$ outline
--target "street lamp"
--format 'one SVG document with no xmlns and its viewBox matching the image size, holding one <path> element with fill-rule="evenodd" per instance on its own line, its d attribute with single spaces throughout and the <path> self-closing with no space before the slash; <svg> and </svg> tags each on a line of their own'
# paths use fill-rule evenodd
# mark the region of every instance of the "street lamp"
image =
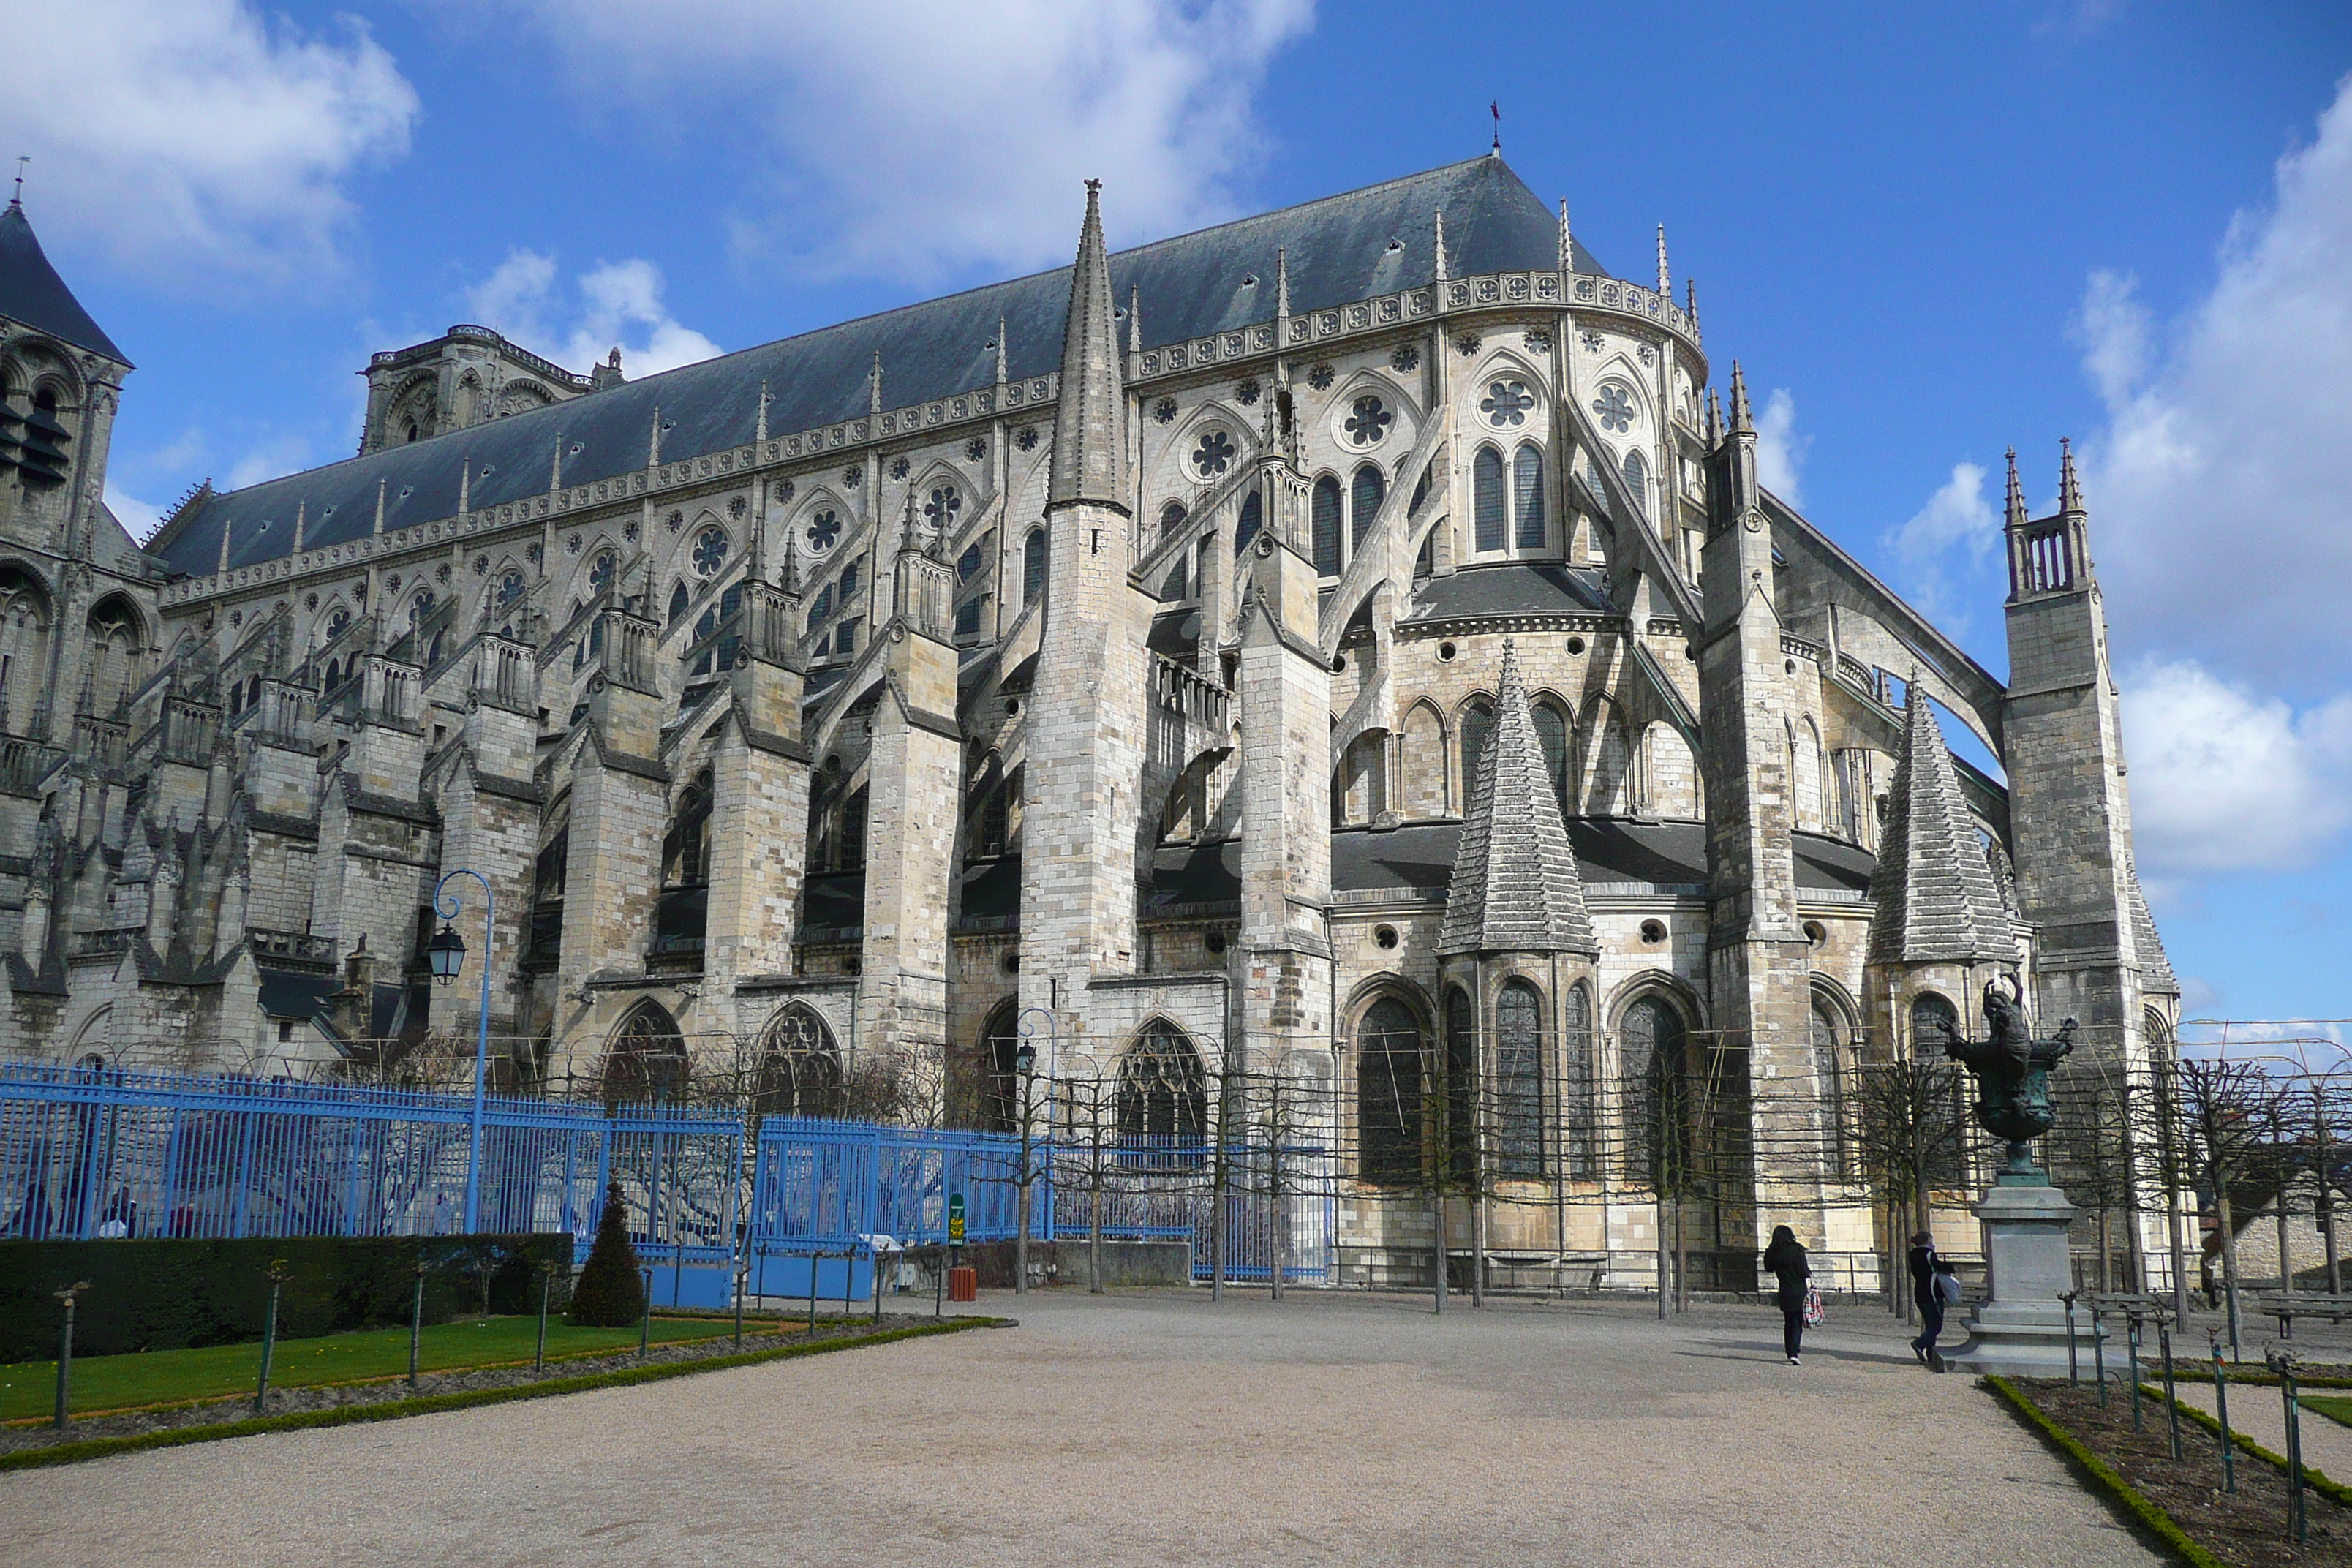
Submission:
<svg viewBox="0 0 2352 1568">
<path fill-rule="evenodd" d="M 434 980 L 445 988 L 453 984 L 462 969 L 467 948 L 450 922 L 463 907 L 456 894 L 444 892 L 451 882 L 461 877 L 470 877 L 481 885 L 485 894 L 485 957 L 481 972 L 476 1068 L 471 1114 L 467 1172 L 463 1219 L 465 1234 L 473 1235 L 478 1230 L 479 1180 L 487 1083 L 487 1059 L 491 984 L 490 961 L 495 915 L 495 893 L 486 878 L 467 868 L 448 872 L 436 885 L 432 901 L 435 911 L 445 921 L 442 929 L 427 943 L 427 955 Z"/>
</svg>

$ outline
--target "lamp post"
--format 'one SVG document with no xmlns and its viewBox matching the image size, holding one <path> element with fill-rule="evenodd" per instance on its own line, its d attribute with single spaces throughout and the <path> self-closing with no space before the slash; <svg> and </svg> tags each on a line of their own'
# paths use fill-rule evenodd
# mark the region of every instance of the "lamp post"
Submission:
<svg viewBox="0 0 2352 1568">
<path fill-rule="evenodd" d="M 1055 1038 L 1054 1017 L 1048 1009 L 1034 1007 L 1024 1010 L 1019 1022 L 1020 1041 L 1013 1057 L 1021 1085 L 1019 1166 L 1017 1173 L 1018 1212 L 1016 1219 L 1015 1294 L 1025 1294 L 1028 1287 L 1027 1261 L 1031 1227 L 1030 1187 L 1034 1178 L 1031 1166 L 1034 1139 L 1034 1081 L 1037 1052 L 1034 1041 L 1035 1028 L 1029 1016 L 1034 1013 L 1045 1020 L 1048 1040 Z"/>
<path fill-rule="evenodd" d="M 486 878 L 469 868 L 459 868 L 446 875 L 434 889 L 433 907 L 445 924 L 427 944 L 430 970 L 436 984 L 446 988 L 454 983 L 462 969 L 466 950 L 461 938 L 450 923 L 462 908 L 457 894 L 444 892 L 459 877 L 471 877 L 481 885 L 485 894 L 485 952 L 481 973 L 476 1068 L 471 1114 L 467 1173 L 463 1217 L 465 1233 L 471 1236 L 478 1228 L 480 1166 L 487 1084 L 487 1066 L 495 903 L 495 893 Z"/>
</svg>

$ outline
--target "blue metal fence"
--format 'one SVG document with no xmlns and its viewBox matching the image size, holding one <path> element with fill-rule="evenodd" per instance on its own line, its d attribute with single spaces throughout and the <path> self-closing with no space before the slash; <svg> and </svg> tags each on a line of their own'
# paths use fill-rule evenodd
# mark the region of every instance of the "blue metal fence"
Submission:
<svg viewBox="0 0 2352 1568">
<path fill-rule="evenodd" d="M 877 1237 L 906 1247 L 945 1243 L 950 1198 L 964 1199 L 967 1243 L 1005 1240 L 1016 1235 L 1023 1189 L 1021 1141 L 1013 1135 L 771 1118 L 751 1130 L 736 1111 L 606 1110 L 599 1104 L 493 1097 L 487 1102 L 481 1157 L 480 1228 L 492 1232 L 571 1231 L 583 1258 L 612 1180 L 621 1183 L 640 1256 L 656 1269 L 656 1301 L 723 1305 L 738 1262 L 752 1272 L 753 1293 L 866 1297 Z M 465 1096 L 324 1084 L 136 1073 L 22 1063 L 0 1066 L 0 1239 L 451 1235 L 462 1228 L 472 1104 Z M 1099 1185 L 1106 1237 L 1191 1240 L 1196 1272 L 1206 1276 L 1213 1216 L 1211 1159 L 1197 1139 L 1099 1151 L 1039 1141 L 1028 1149 L 1031 1236 L 1040 1241 L 1085 1237 Z M 1325 1151 L 1286 1148 L 1276 1167 L 1263 1150 L 1230 1152 L 1225 1217 L 1229 1278 L 1265 1277 L 1278 1254 L 1290 1279 L 1325 1278 L 1336 1208 Z"/>
</svg>

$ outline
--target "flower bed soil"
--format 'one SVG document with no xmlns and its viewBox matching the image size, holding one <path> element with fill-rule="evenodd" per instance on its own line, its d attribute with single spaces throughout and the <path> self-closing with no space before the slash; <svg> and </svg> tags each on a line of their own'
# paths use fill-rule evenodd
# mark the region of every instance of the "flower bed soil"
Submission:
<svg viewBox="0 0 2352 1568">
<path fill-rule="evenodd" d="M 738 1352 L 731 1336 L 654 1345 L 641 1357 L 635 1350 L 548 1362 L 545 1373 L 535 1373 L 530 1363 L 423 1373 L 413 1390 L 405 1377 L 271 1390 L 264 1415 L 275 1416 L 341 1409 L 590 1376 L 604 1373 L 729 1358 L 822 1341 L 852 1341 L 935 1322 L 930 1314 L 885 1314 L 878 1322 L 863 1315 L 845 1321 L 821 1319 L 813 1336 L 805 1320 L 746 1320 L 742 1350 Z M 232 1398 L 78 1418 L 62 1433 L 51 1426 L 15 1426 L 0 1430 L 0 1455 L 69 1443 L 132 1436 L 181 1428 L 226 1425 L 251 1420 L 256 1415 L 250 1393 Z"/>
<path fill-rule="evenodd" d="M 2352 1512 L 2306 1487 L 2304 1493 L 2309 1539 L 2298 1546 L 2287 1535 L 2288 1484 L 2284 1470 L 2241 1448 L 2235 1462 L 2237 1491 L 2225 1493 L 2219 1437 L 2182 1416 L 2183 1459 L 2171 1459 L 2165 1407 L 2160 1394 L 2143 1401 L 2144 1431 L 2132 1430 L 2129 1390 L 2110 1387 L 2108 1407 L 2103 1411 L 2095 1386 L 2059 1380 L 2017 1380 L 2011 1384 L 2058 1426 L 2092 1452 L 2199 1546 L 2231 1568 L 2267 1568 L 2278 1564 L 2352 1564 Z"/>
</svg>

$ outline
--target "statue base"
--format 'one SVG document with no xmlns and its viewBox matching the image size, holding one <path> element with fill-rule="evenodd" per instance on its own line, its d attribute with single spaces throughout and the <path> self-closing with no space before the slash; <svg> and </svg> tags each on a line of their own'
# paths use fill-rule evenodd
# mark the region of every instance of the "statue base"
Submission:
<svg viewBox="0 0 2352 1568">
<path fill-rule="evenodd" d="M 2068 1238 L 2069 1225 L 2081 1212 L 2038 1171 L 2032 1183 L 2015 1181 L 2006 1173 L 1974 1208 L 1987 1232 L 1992 1295 L 1966 1321 L 1969 1338 L 1958 1348 L 1941 1352 L 1948 1369 L 1969 1373 L 2041 1377 L 2067 1375 L 2067 1315 L 2060 1295 L 2074 1289 Z M 2081 1363 L 2087 1369 L 2092 1359 L 2091 1325 L 2078 1319 L 2076 1339 Z"/>
</svg>

